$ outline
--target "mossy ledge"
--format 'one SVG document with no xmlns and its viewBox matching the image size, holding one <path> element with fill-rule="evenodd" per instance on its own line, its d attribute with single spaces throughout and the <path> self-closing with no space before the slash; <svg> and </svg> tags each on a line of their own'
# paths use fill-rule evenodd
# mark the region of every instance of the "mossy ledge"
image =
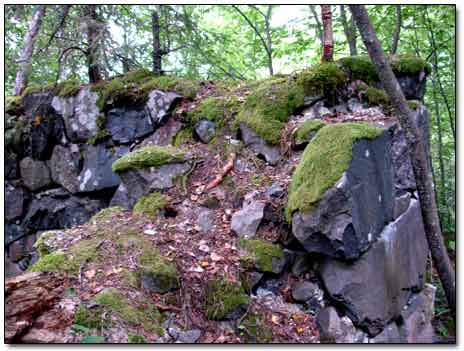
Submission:
<svg viewBox="0 0 464 351">
<path fill-rule="evenodd" d="M 244 292 L 243 288 L 240 286 L 228 281 L 215 279 L 208 282 L 205 291 L 204 307 L 206 311 L 207 318 L 211 320 L 223 320 L 231 313 L 241 306 L 247 305 L 249 302 L 249 297 Z"/>
<path fill-rule="evenodd" d="M 193 110 L 187 113 L 187 119 L 190 124 L 193 125 L 199 121 L 204 119 L 216 122 L 220 127 L 223 126 L 225 121 L 232 119 L 232 116 L 238 112 L 241 104 L 236 96 L 230 95 L 231 96 L 217 97 L 209 97 L 202 100 L 198 106 Z"/>
<path fill-rule="evenodd" d="M 277 245 L 264 241 L 265 240 L 253 239 L 249 240 L 245 239 L 241 239 L 239 243 L 242 248 L 249 254 L 241 259 L 241 263 L 242 267 L 246 269 L 255 268 L 262 272 L 273 272 L 273 258 L 280 259 L 284 258 L 284 253 L 282 249 Z"/>
<path fill-rule="evenodd" d="M 146 146 L 146 147 L 136 150 L 125 155 L 113 163 L 112 168 L 113 172 L 118 173 L 122 173 L 130 170 L 134 170 L 152 167 L 158 167 L 170 163 L 181 162 L 185 160 L 185 154 L 174 148 L 157 146 Z"/>
<path fill-rule="evenodd" d="M 372 126 L 366 123 L 345 123 L 339 124 L 327 125 L 320 130 L 305 149 L 299 164 L 293 175 L 291 184 L 289 190 L 289 197 L 286 209 L 286 218 L 289 223 L 292 215 L 295 211 L 310 212 L 326 191 L 332 187 L 341 177 L 348 168 L 352 157 L 352 147 L 354 142 L 361 139 L 373 139 L 381 135 L 383 130 Z"/>
<path fill-rule="evenodd" d="M 313 132 L 316 132 L 326 124 L 322 121 L 318 119 L 314 119 L 305 122 L 300 126 L 298 128 L 295 133 L 295 140 L 297 143 L 301 143 L 307 140 L 309 134 Z"/>
</svg>

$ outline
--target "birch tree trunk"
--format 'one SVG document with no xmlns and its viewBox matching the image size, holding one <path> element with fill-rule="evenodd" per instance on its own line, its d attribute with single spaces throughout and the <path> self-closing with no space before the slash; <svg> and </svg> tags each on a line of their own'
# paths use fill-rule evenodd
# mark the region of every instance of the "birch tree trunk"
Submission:
<svg viewBox="0 0 464 351">
<path fill-rule="evenodd" d="M 414 122 L 414 117 L 412 112 L 409 108 L 400 86 L 392 70 L 369 19 L 366 9 L 363 5 L 349 5 L 371 59 L 394 108 L 401 127 L 405 132 L 407 141 L 412 147 L 410 155 L 414 174 L 418 190 L 425 232 L 435 268 L 437 269 L 451 312 L 455 316 L 456 307 L 455 284 L 455 274 L 445 247 L 440 225 L 429 166 L 425 147 L 418 128 Z"/>
<path fill-rule="evenodd" d="M 19 67 L 16 76 L 15 83 L 13 89 L 13 95 L 16 96 L 20 95 L 27 85 L 28 82 L 28 78 L 32 68 L 32 57 L 34 49 L 34 45 L 38 35 L 42 21 L 46 11 L 46 5 L 39 5 L 33 15 L 28 28 L 24 42 L 24 45 L 21 53 Z"/>
<path fill-rule="evenodd" d="M 326 62 L 333 61 L 333 39 L 332 18 L 332 14 L 330 5 L 321 5 L 322 20 L 323 30 L 323 52 L 322 61 Z"/>
</svg>

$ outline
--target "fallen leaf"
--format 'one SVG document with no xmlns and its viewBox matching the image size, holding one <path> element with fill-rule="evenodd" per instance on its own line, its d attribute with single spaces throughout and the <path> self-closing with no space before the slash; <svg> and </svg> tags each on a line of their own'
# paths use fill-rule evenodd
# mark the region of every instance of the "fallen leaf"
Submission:
<svg viewBox="0 0 464 351">
<path fill-rule="evenodd" d="M 210 250 L 209 246 L 205 245 L 200 245 L 199 248 L 199 250 L 203 252 L 208 253 Z"/>
<path fill-rule="evenodd" d="M 209 266 L 209 262 L 207 261 L 201 261 L 200 263 L 201 267 L 204 267 L 202 268 L 207 267 Z"/>
<path fill-rule="evenodd" d="M 213 252 L 212 254 L 211 252 L 211 257 L 212 261 L 219 261 L 223 259 L 223 257 Z"/>
<path fill-rule="evenodd" d="M 148 235 L 155 235 L 156 233 L 156 231 L 154 230 L 145 230 L 144 233 Z"/>
<path fill-rule="evenodd" d="M 296 331 L 298 331 L 296 332 L 300 334 L 303 333 L 305 330 L 305 328 L 301 327 L 297 327 Z"/>
<path fill-rule="evenodd" d="M 271 320 L 273 323 L 278 325 L 279 323 L 279 316 L 275 315 L 272 315 Z"/>
<path fill-rule="evenodd" d="M 84 272 L 84 276 L 88 279 L 92 279 L 95 275 L 96 273 L 95 269 L 91 269 L 91 270 Z"/>
</svg>

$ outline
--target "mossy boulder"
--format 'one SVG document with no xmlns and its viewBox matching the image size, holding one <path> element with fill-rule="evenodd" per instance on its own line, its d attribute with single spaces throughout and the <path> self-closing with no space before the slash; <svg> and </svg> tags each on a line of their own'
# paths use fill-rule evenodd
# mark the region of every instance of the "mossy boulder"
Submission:
<svg viewBox="0 0 464 351">
<path fill-rule="evenodd" d="M 315 96 L 322 95 L 331 100 L 333 100 L 337 89 L 343 86 L 346 81 L 346 75 L 334 62 L 326 62 L 315 66 L 299 75 L 298 80 L 303 85 L 305 96 Z"/>
<path fill-rule="evenodd" d="M 160 212 L 166 207 L 167 203 L 165 196 L 158 192 L 155 192 L 148 195 L 141 197 L 134 206 L 133 213 L 137 215 L 141 215 L 146 216 L 152 219 L 156 218 Z"/>
<path fill-rule="evenodd" d="M 160 325 L 162 319 L 159 312 L 152 303 L 147 300 L 138 303 L 124 296 L 122 292 L 116 289 L 112 288 L 110 289 L 106 289 L 96 295 L 95 299 L 97 303 L 112 313 L 116 313 L 124 322 L 134 326 L 140 327 L 148 331 L 153 332 L 159 335 L 163 335 L 164 333 Z"/>
<path fill-rule="evenodd" d="M 134 170 L 153 167 L 159 167 L 166 164 L 185 161 L 184 153 L 179 151 L 175 148 L 158 146 L 146 146 L 146 147 L 136 150 L 125 155 L 113 163 L 112 168 L 113 172 L 118 173 L 122 173 L 130 170 Z"/>
<path fill-rule="evenodd" d="M 223 96 L 221 97 L 208 97 L 202 100 L 198 106 L 191 111 L 187 113 L 187 120 L 192 126 L 201 120 L 207 120 L 212 121 L 217 123 L 220 127 L 224 125 L 224 122 L 232 117 L 236 113 L 237 113 L 240 107 L 240 103 L 236 96 Z"/>
<path fill-rule="evenodd" d="M 316 134 L 318 130 L 325 126 L 324 122 L 318 119 L 314 119 L 312 120 L 308 120 L 298 127 L 294 135 L 294 144 L 295 148 L 300 149 L 304 148 Z"/>
<path fill-rule="evenodd" d="M 274 77 L 260 82 L 247 98 L 236 118 L 236 125 L 243 123 L 248 127 L 255 131 L 263 140 L 272 145 L 280 144 L 280 134 L 285 122 L 289 119 L 290 115 L 304 104 L 304 92 L 302 84 L 293 77 Z"/>
<path fill-rule="evenodd" d="M 385 92 L 384 90 L 379 89 L 372 87 L 368 87 L 366 91 L 367 98 L 370 105 L 379 105 L 386 106 L 390 104 L 390 100 L 388 96 Z"/>
<path fill-rule="evenodd" d="M 241 257 L 241 267 L 248 270 L 252 269 L 256 269 L 261 272 L 266 272 L 278 274 L 281 272 L 285 263 L 285 255 L 283 250 L 279 246 L 260 239 L 241 239 L 239 243 L 240 247 L 246 252 L 246 255 Z"/>
<path fill-rule="evenodd" d="M 115 217 L 119 216 L 124 212 L 124 208 L 118 206 L 114 206 L 112 207 L 104 208 L 93 216 L 92 215 L 91 219 L 88 221 L 93 224 L 102 224 L 106 222 L 110 222 L 115 219 Z"/>
<path fill-rule="evenodd" d="M 22 111 L 22 97 L 20 96 L 7 96 L 5 100 L 5 113 L 7 114 L 16 115 L 20 115 Z"/>
<path fill-rule="evenodd" d="M 348 169 L 352 156 L 352 147 L 354 142 L 361 139 L 373 139 L 379 136 L 383 131 L 368 124 L 364 123 L 346 123 L 342 124 L 334 124 L 323 127 L 305 149 L 299 164 L 293 175 L 289 191 L 288 203 L 286 209 L 286 217 L 289 222 L 294 211 L 308 212 L 312 210 L 322 195 L 340 179 L 344 171 Z"/>
<path fill-rule="evenodd" d="M 73 271 L 74 269 L 69 264 L 69 260 L 67 256 L 64 252 L 59 252 L 59 251 L 44 255 L 33 265 L 29 267 L 28 272 L 50 272 L 59 273 Z"/>
<path fill-rule="evenodd" d="M 162 294 L 179 289 L 178 273 L 175 264 L 166 260 L 159 252 L 156 248 L 151 248 L 149 249 L 145 249 L 139 260 L 139 264 L 140 268 L 137 274 L 140 280 L 140 284 L 143 289 L 149 292 L 162 293 Z"/>
<path fill-rule="evenodd" d="M 249 303 L 249 297 L 244 292 L 242 287 L 231 282 L 223 280 L 212 280 L 207 283 L 204 298 L 204 307 L 206 311 L 207 319 L 214 320 L 235 319 L 242 315 L 245 312 L 243 308 Z"/>
</svg>

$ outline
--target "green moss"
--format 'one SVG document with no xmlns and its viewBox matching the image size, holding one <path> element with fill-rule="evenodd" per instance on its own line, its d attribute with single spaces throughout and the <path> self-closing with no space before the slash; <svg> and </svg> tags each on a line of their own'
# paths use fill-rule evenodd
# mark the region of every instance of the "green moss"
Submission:
<svg viewBox="0 0 464 351">
<path fill-rule="evenodd" d="M 204 119 L 216 122 L 220 128 L 223 125 L 225 121 L 229 119 L 238 112 L 240 105 L 239 100 L 234 96 L 228 96 L 224 97 L 209 97 L 201 101 L 198 107 L 191 111 L 187 113 L 187 118 L 189 122 L 193 125 L 199 121 Z"/>
<path fill-rule="evenodd" d="M 368 101 L 370 105 L 388 105 L 390 102 L 388 95 L 386 94 L 384 90 L 375 88 L 373 87 L 368 87 L 366 91 Z"/>
<path fill-rule="evenodd" d="M 262 240 L 256 239 L 249 240 L 245 239 L 241 239 L 239 243 L 241 247 L 247 251 L 248 255 L 241 259 L 241 265 L 246 269 L 255 268 L 262 272 L 273 272 L 273 266 L 272 262 L 274 258 L 278 259 L 282 259 L 284 256 L 284 252 L 279 246 Z"/>
<path fill-rule="evenodd" d="M 279 143 L 281 130 L 291 114 L 304 104 L 304 95 L 303 86 L 294 79 L 290 78 L 272 78 L 261 82 L 246 99 L 239 112 L 236 119 L 236 125 L 243 123 L 253 130 L 262 138 L 269 143 L 274 145 Z"/>
<path fill-rule="evenodd" d="M 148 331 L 157 333 L 157 334 L 162 336 L 163 332 L 160 326 L 161 318 L 160 313 L 155 309 L 153 305 L 147 301 L 144 301 L 136 307 L 133 306 L 134 302 L 126 298 L 121 292 L 116 289 L 109 289 L 101 292 L 95 298 L 97 303 L 107 308 L 112 312 L 116 313 L 126 322 L 133 325 L 142 327 Z"/>
<path fill-rule="evenodd" d="M 108 328 L 111 326 L 111 322 L 108 318 L 103 316 L 101 308 L 96 307 L 91 309 L 85 307 L 81 305 L 76 312 L 74 319 L 74 323 L 81 326 L 91 329 L 97 329 L 99 330 Z"/>
<path fill-rule="evenodd" d="M 205 298 L 204 307 L 206 311 L 207 318 L 211 320 L 222 320 L 229 314 L 241 306 L 249 304 L 249 297 L 244 292 L 242 288 L 234 283 L 222 280 L 212 280 L 207 283 L 205 291 Z"/>
<path fill-rule="evenodd" d="M 96 119 L 96 124 L 98 128 L 98 130 L 104 130 L 104 129 L 106 125 L 107 119 L 105 114 L 102 113 L 98 115 Z"/>
<path fill-rule="evenodd" d="M 135 334 L 129 333 L 128 334 L 128 343 L 135 344 L 143 344 L 147 343 L 146 339 L 143 336 Z"/>
<path fill-rule="evenodd" d="M 42 256 L 36 263 L 29 267 L 28 271 L 33 272 L 68 272 L 71 267 L 70 266 L 68 257 L 62 252 L 55 252 Z"/>
<path fill-rule="evenodd" d="M 53 248 L 46 242 L 54 238 L 55 236 L 60 231 L 47 231 L 43 233 L 42 233 L 33 246 L 36 250 L 40 258 L 49 254 L 53 251 Z"/>
<path fill-rule="evenodd" d="M 54 94 L 64 98 L 69 97 L 76 96 L 79 91 L 81 86 L 80 82 L 79 82 L 75 80 L 69 80 L 58 83 L 54 91 Z"/>
<path fill-rule="evenodd" d="M 112 136 L 111 135 L 108 130 L 99 130 L 95 136 L 91 138 L 87 141 L 87 144 L 91 145 L 95 145 L 99 143 L 99 142 L 108 138 Z"/>
<path fill-rule="evenodd" d="M 141 197 L 134 206 L 133 213 L 137 215 L 143 215 L 153 219 L 156 218 L 159 212 L 166 207 L 167 203 L 165 196 L 158 192 L 154 192 L 146 196 Z"/>
<path fill-rule="evenodd" d="M 361 80 L 368 84 L 372 84 L 379 81 L 379 78 L 376 71 L 375 66 L 371 62 L 369 56 L 348 56 L 350 57 L 341 58 L 339 61 L 342 67 L 347 73 L 351 81 L 352 80 Z"/>
<path fill-rule="evenodd" d="M 27 86 L 24 90 L 21 95 L 24 96 L 28 95 L 28 94 L 44 92 L 50 92 L 54 89 L 55 85 L 52 83 L 51 83 L 44 85 L 40 85 L 34 84 Z"/>
<path fill-rule="evenodd" d="M 114 217 L 119 215 L 123 213 L 124 212 L 124 208 L 118 206 L 114 206 L 112 207 L 104 208 L 94 215 L 91 218 L 89 222 L 95 224 L 103 222 L 112 221 Z"/>
<path fill-rule="evenodd" d="M 193 129 L 191 126 L 187 126 L 189 127 L 182 128 L 175 136 L 173 140 L 173 145 L 177 147 L 186 143 L 193 140 Z"/>
<path fill-rule="evenodd" d="M 177 270 L 175 264 L 166 260 L 159 252 L 156 248 L 150 248 L 144 250 L 143 254 L 139 258 L 139 263 L 140 269 L 138 272 L 138 277 L 148 276 L 157 282 L 158 292 L 165 293 L 178 288 L 179 284 Z"/>
<path fill-rule="evenodd" d="M 200 88 L 199 82 L 192 80 L 182 79 L 170 76 L 162 76 L 149 79 L 140 86 L 140 90 L 146 94 L 153 90 L 157 89 L 167 91 L 174 91 L 178 93 L 187 98 L 194 98 L 197 94 Z"/>
<path fill-rule="evenodd" d="M 343 124 L 334 124 L 323 127 L 305 149 L 299 164 L 294 173 L 289 191 L 289 197 L 286 209 L 286 217 L 289 222 L 293 213 L 298 210 L 304 212 L 308 212 L 312 210 L 315 205 L 327 190 L 334 185 L 348 168 L 352 157 L 352 148 L 354 141 L 361 139 L 373 139 L 379 136 L 383 131 L 379 129 L 364 123 L 345 123 Z"/>
<path fill-rule="evenodd" d="M 266 323 L 261 316 L 253 312 L 249 312 L 241 322 L 241 324 L 237 327 L 240 331 L 240 335 L 243 337 L 245 342 L 250 343 L 270 343 L 273 339 L 273 335 L 272 330 L 268 327 Z"/>
<path fill-rule="evenodd" d="M 326 62 L 315 66 L 299 75 L 298 79 L 304 87 L 304 91 L 307 96 L 312 96 L 322 94 L 327 96 L 331 96 L 335 93 L 336 89 L 344 84 L 346 80 L 346 76 L 342 70 L 333 62 Z"/>
<path fill-rule="evenodd" d="M 400 55 L 390 58 L 390 64 L 393 71 L 397 76 L 410 75 L 414 75 L 418 73 L 423 70 L 427 73 L 431 73 L 431 66 L 426 61 L 421 58 L 417 56 L 408 54 L 409 55 Z"/>
<path fill-rule="evenodd" d="M 297 143 L 301 143 L 308 140 L 309 133 L 316 132 L 326 124 L 320 120 L 316 119 L 315 119 L 304 122 L 300 127 L 299 126 L 295 134 L 295 139 Z"/>
<path fill-rule="evenodd" d="M 22 97 L 20 96 L 7 96 L 5 100 L 5 113 L 16 115 L 19 114 L 22 109 Z"/>
<path fill-rule="evenodd" d="M 408 100 L 407 102 L 410 109 L 415 110 L 421 105 L 420 101 L 416 100 Z"/>
<path fill-rule="evenodd" d="M 152 167 L 158 167 L 166 164 L 184 161 L 184 154 L 174 148 L 157 146 L 147 146 L 125 155 L 113 163 L 112 168 L 113 172 L 120 173 L 130 170 Z"/>
</svg>

